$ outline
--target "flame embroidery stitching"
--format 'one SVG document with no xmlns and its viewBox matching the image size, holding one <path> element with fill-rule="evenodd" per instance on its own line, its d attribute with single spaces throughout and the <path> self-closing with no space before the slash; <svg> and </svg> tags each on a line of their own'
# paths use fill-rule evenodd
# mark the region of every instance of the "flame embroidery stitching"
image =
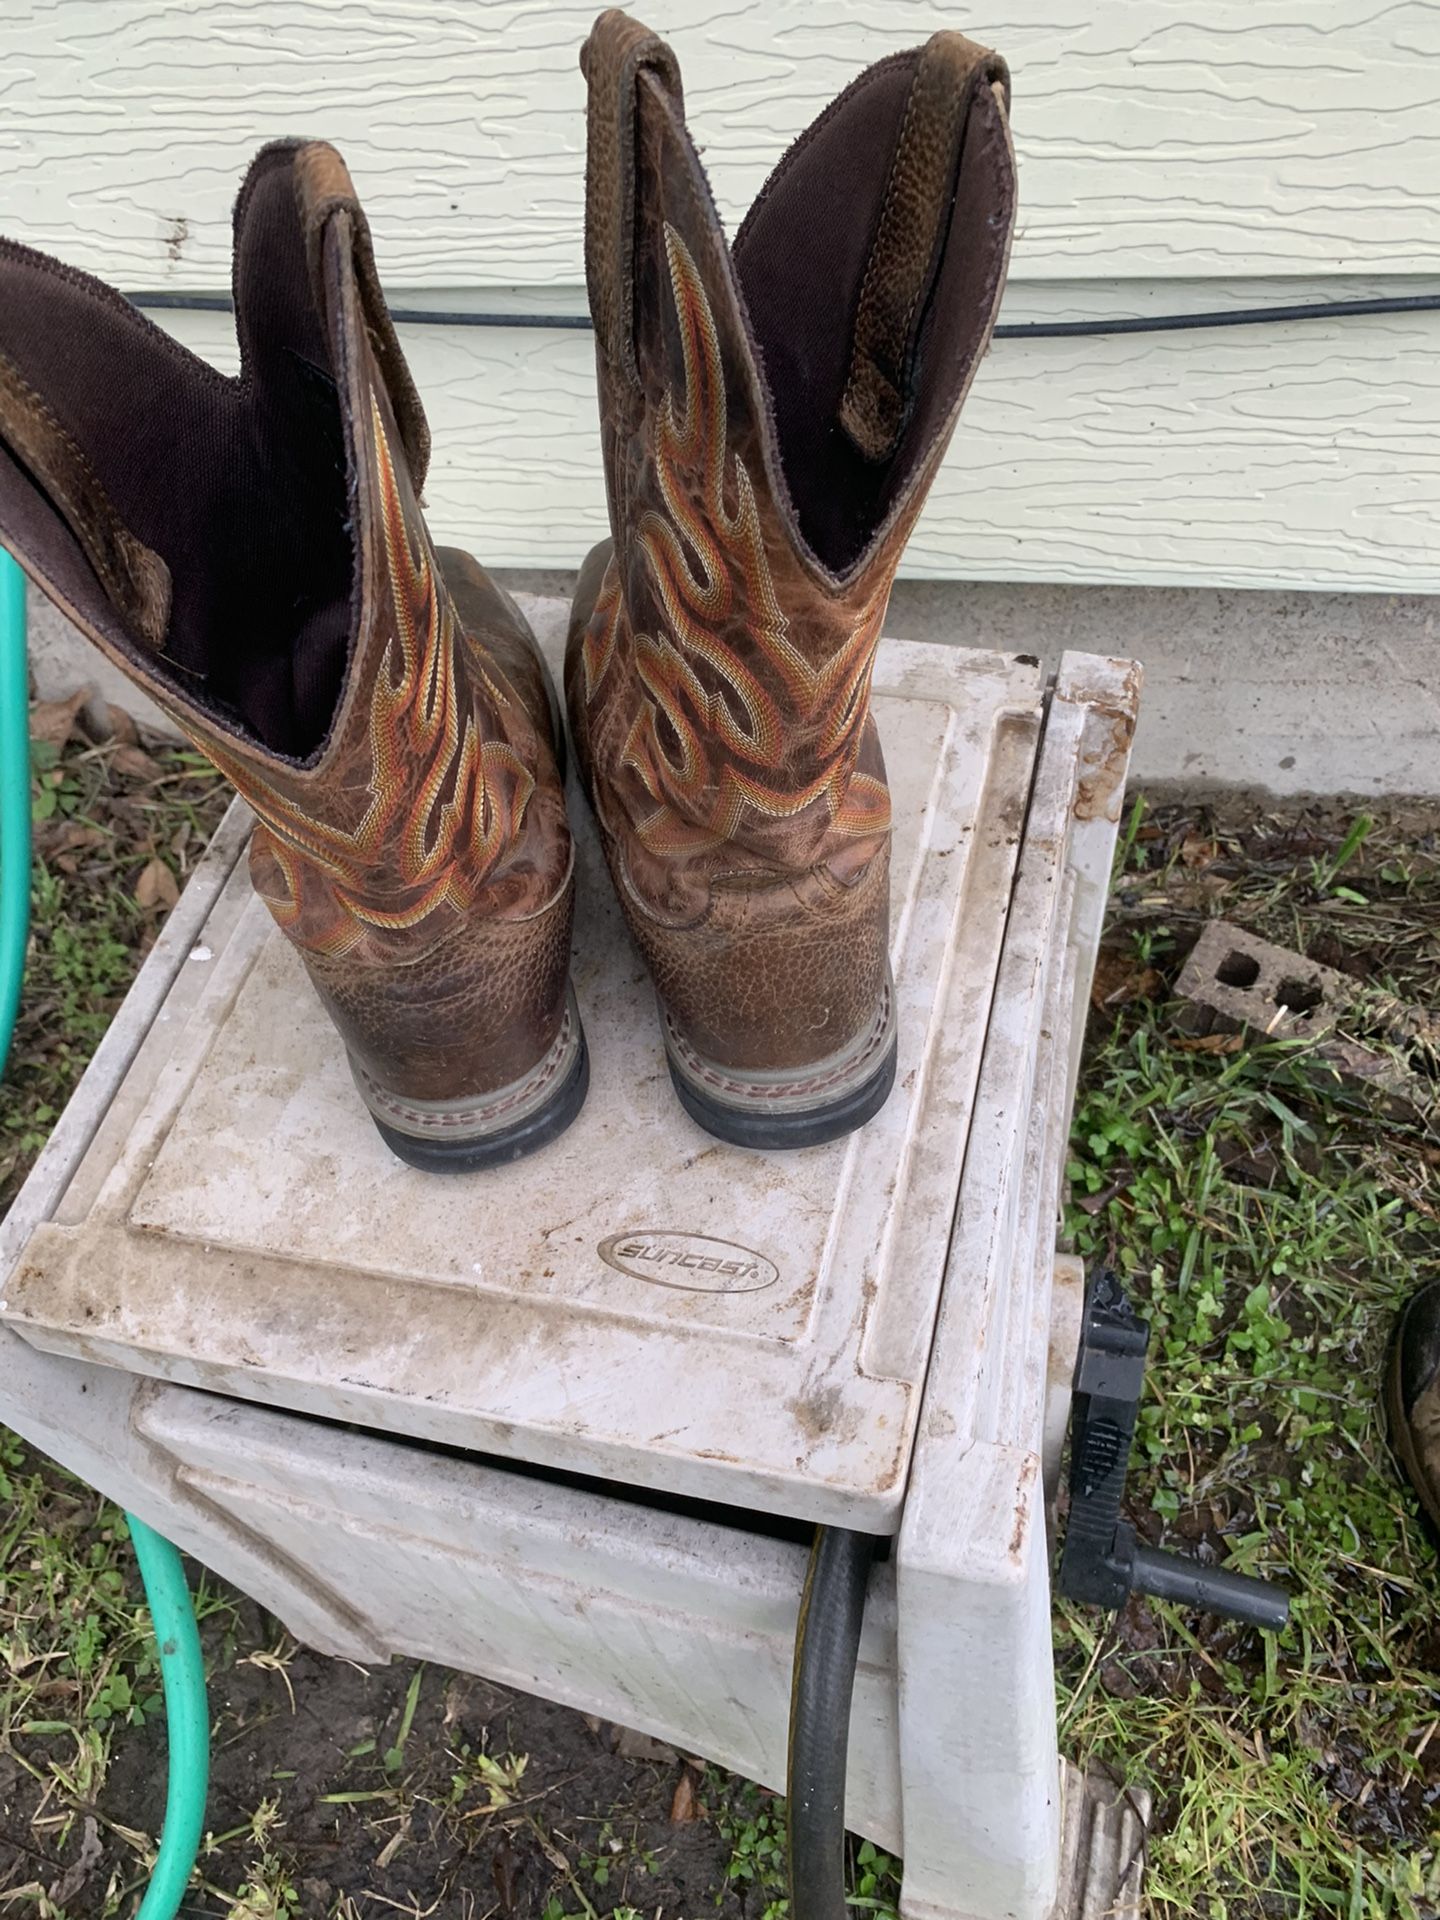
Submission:
<svg viewBox="0 0 1440 1920">
<path fill-rule="evenodd" d="M 457 674 L 456 649 L 464 637 L 424 536 L 413 542 L 384 425 L 372 394 L 371 409 L 379 484 L 380 524 L 395 629 L 376 668 L 367 723 L 370 758 L 367 811 L 352 831 L 321 821 L 210 735 L 203 744 L 222 771 L 242 788 L 268 833 L 265 840 L 290 898 L 265 894 L 275 919 L 306 949 L 337 956 L 364 943 L 367 928 L 390 932 L 415 927 L 444 904 L 462 913 L 472 906 L 500 856 L 520 832 L 535 784 L 534 774 L 507 741 L 481 738 L 473 704 L 463 700 L 470 681 L 478 682 L 498 708 L 514 704 L 507 685 L 467 648 L 464 676 Z M 329 896 L 314 928 L 304 925 L 317 892 Z M 317 891 L 310 877 L 315 870 L 324 884 Z"/>
<path fill-rule="evenodd" d="M 849 836 L 883 832 L 889 825 L 889 797 L 883 783 L 854 772 L 885 601 L 884 587 L 864 605 L 845 640 L 817 667 L 789 639 L 789 622 L 777 598 L 751 475 L 728 445 L 724 375 L 719 339 L 702 279 L 681 237 L 667 223 L 664 238 L 683 360 L 684 400 L 667 391 L 656 418 L 652 464 L 660 503 L 640 515 L 635 534 L 663 625 L 633 635 L 634 669 L 646 695 L 621 752 L 656 807 L 635 829 L 650 852 L 673 855 L 700 853 L 733 840 L 748 813 L 782 821 L 822 802 L 836 831 Z M 625 611 L 619 569 L 612 556 L 582 645 L 586 697 L 592 697 L 612 664 Z"/>
</svg>

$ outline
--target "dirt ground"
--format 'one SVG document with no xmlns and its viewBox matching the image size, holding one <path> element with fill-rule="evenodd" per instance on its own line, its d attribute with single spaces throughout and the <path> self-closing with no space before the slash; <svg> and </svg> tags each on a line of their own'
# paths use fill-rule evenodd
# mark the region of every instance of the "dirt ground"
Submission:
<svg viewBox="0 0 1440 1920">
<path fill-rule="evenodd" d="M 208 1620 L 203 1638 L 211 1674 L 212 1764 L 208 1849 L 183 1914 L 277 1920 L 392 1912 L 513 1920 L 614 1913 L 751 1915 L 764 1911 L 730 1875 L 734 1834 L 764 1815 L 764 1797 L 663 1748 L 540 1700 L 448 1671 L 405 1663 L 367 1671 L 292 1647 L 251 1602 L 232 1599 Z M 0 1911 L 32 1909 L 45 1920 L 129 1913 L 144 1884 L 145 1837 L 159 1832 L 165 1797 L 163 1722 L 152 1699 L 141 1722 L 111 1726 L 101 1792 L 57 1796 L 44 1780 L 48 1760 L 64 1775 L 74 1763 L 70 1732 L 23 1741 L 29 1771 L 0 1749 Z"/>
<path fill-rule="evenodd" d="M 743 1900 L 722 1892 L 731 1851 L 703 1803 L 726 1790 L 668 1750 L 638 1741 L 654 1757 L 630 1758 L 614 1749 L 622 1731 L 475 1678 L 403 1663 L 370 1672 L 299 1650 L 281 1666 L 227 1663 L 217 1647 L 211 1821 L 216 1832 L 253 1829 L 258 1783 L 283 1783 L 283 1813 L 270 1834 L 294 1866 L 271 1892 L 282 1912 L 288 1883 L 297 1915 L 331 1914 L 345 1895 L 364 1906 L 480 1918 L 540 1915 L 559 1898 L 559 1911 L 583 1913 L 582 1897 L 669 1915 L 744 1913 Z M 163 1803 L 149 1729 L 118 1742 L 111 1766 L 112 1817 L 141 1831 L 155 1832 Z M 245 1601 L 231 1629 L 238 1643 L 261 1646 L 276 1629 Z M 196 1915 L 234 1912 L 222 1894 L 193 1905 Z M 610 1864 L 602 1889 L 585 1861 Z M 392 1752 L 403 1726 L 403 1757 Z"/>
</svg>

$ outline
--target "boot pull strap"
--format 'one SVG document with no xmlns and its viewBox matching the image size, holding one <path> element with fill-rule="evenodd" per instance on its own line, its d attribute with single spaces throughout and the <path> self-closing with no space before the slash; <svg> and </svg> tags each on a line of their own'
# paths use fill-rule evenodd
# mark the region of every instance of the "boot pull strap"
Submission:
<svg viewBox="0 0 1440 1920">
<path fill-rule="evenodd" d="M 588 87 L 585 256 L 587 288 L 600 351 L 609 366 L 638 387 L 639 378 L 634 339 L 634 255 L 636 184 L 637 95 L 642 73 L 653 73 L 671 93 L 677 112 L 683 109 L 681 76 L 673 52 L 661 38 L 616 8 L 599 16 L 579 56 Z"/>
<path fill-rule="evenodd" d="M 126 628 L 158 653 L 163 647 L 169 624 L 172 588 L 171 575 L 164 559 L 127 530 L 84 452 L 7 356 L 0 352 L 0 440 L 60 513 Z"/>
<path fill-rule="evenodd" d="M 1009 110 L 1008 72 L 1001 58 L 954 31 L 934 34 L 920 53 L 895 148 L 875 239 L 861 287 L 850 368 L 840 408 L 840 421 L 859 450 L 874 461 L 890 458 L 898 444 L 913 402 L 916 345 L 945 246 L 968 117 L 980 87 L 992 86 L 1003 113 Z"/>
<path fill-rule="evenodd" d="M 325 313 L 324 239 L 332 220 L 337 222 L 340 244 L 353 266 L 361 317 L 390 401 L 417 497 L 422 491 L 428 469 L 431 447 L 428 423 L 378 278 L 369 226 L 345 164 L 335 149 L 323 142 L 312 142 L 299 149 L 295 158 L 295 180 L 314 294 L 320 313 Z"/>
</svg>

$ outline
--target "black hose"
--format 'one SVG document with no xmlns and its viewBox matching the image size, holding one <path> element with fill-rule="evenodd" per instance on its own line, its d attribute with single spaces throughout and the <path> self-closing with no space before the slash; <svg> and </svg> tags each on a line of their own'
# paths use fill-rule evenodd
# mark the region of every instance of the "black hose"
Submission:
<svg viewBox="0 0 1440 1920">
<path fill-rule="evenodd" d="M 846 1767 L 851 1710 L 867 1584 L 876 1544 L 871 1536 L 823 1525 L 816 1530 L 801 1601 L 795 1648 L 787 1775 L 788 1837 L 787 1846 L 792 1920 L 847 1920 L 845 1825 Z"/>
</svg>

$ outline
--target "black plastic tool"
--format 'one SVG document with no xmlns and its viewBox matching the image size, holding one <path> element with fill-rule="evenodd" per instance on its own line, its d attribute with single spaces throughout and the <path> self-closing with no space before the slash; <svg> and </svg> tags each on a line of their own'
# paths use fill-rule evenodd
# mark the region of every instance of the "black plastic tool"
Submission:
<svg viewBox="0 0 1440 1920">
<path fill-rule="evenodd" d="M 1059 1589 L 1073 1599 L 1117 1610 L 1133 1591 L 1177 1601 L 1276 1632 L 1288 1622 L 1289 1595 L 1270 1582 L 1204 1565 L 1194 1559 L 1144 1546 L 1120 1513 L 1142 1388 L 1150 1328 L 1134 1312 L 1115 1274 L 1101 1270 L 1087 1284 L 1082 1330 L 1074 1382 L 1069 1522 L 1059 1570 Z"/>
</svg>

